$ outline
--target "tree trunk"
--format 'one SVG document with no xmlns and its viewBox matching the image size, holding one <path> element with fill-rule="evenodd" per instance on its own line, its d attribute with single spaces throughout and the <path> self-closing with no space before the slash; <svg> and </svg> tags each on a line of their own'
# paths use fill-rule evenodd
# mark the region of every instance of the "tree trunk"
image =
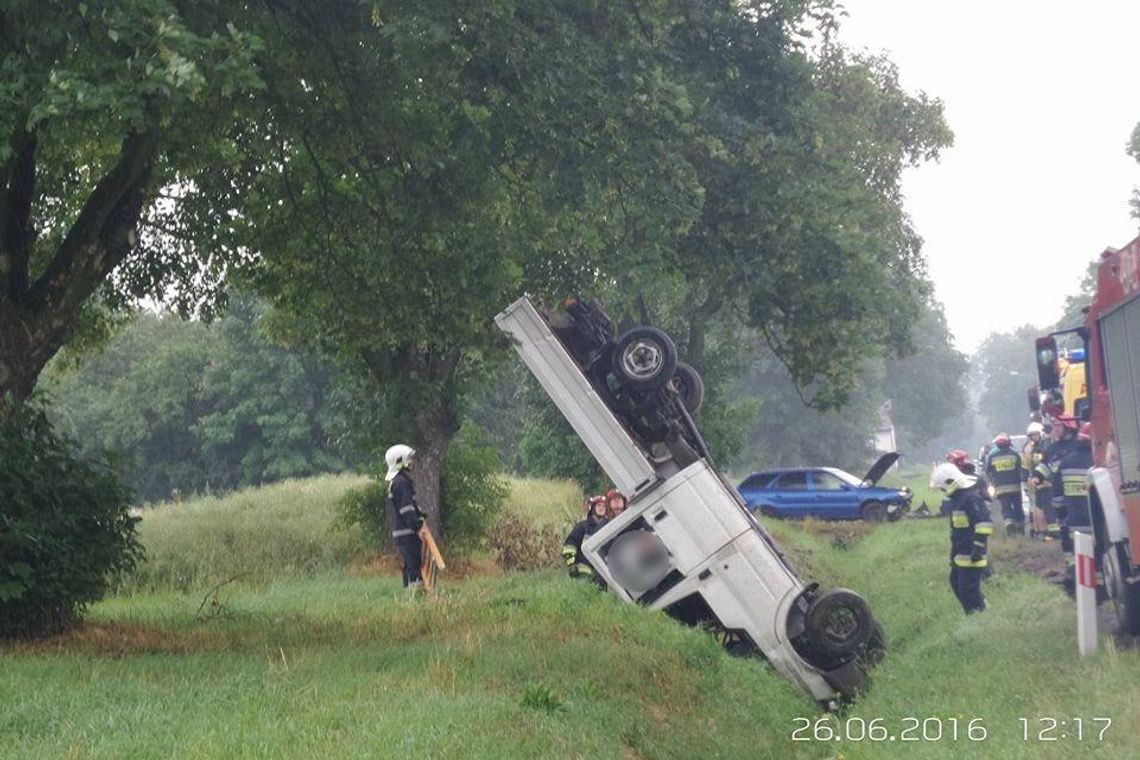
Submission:
<svg viewBox="0 0 1140 760">
<path fill-rule="evenodd" d="M 414 415 L 415 428 L 413 440 L 406 442 L 416 450 L 413 474 L 419 506 L 426 513 L 429 526 L 435 536 L 441 539 L 443 535 L 440 517 L 440 503 L 444 458 L 448 445 L 459 429 L 459 422 L 451 400 L 444 400 L 436 409 Z"/>
<path fill-rule="evenodd" d="M 41 371 L 63 342 L 48 340 L 45 331 L 9 303 L 0 302 L 0 397 L 10 395 L 18 402 L 24 401 L 32 394 Z"/>
</svg>

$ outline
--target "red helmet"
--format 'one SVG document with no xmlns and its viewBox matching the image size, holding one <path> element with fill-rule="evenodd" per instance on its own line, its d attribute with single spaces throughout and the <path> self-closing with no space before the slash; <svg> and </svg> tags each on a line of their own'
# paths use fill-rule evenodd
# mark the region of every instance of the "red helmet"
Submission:
<svg viewBox="0 0 1140 760">
<path fill-rule="evenodd" d="M 999 447 L 1012 446 L 1011 436 L 1007 433 L 1001 433 L 994 438 L 993 444 Z"/>
<path fill-rule="evenodd" d="M 589 514 L 593 511 L 594 507 L 600 505 L 605 506 L 606 502 L 605 498 L 600 495 L 595 495 L 587 498 L 585 505 L 587 514 Z"/>
<path fill-rule="evenodd" d="M 971 459 L 969 455 L 965 450 L 959 449 L 955 449 L 946 454 L 946 461 L 954 464 L 960 467 L 971 463 Z"/>
<path fill-rule="evenodd" d="M 1084 441 L 1086 442 L 1091 441 L 1092 429 L 1091 422 L 1085 422 L 1080 425 L 1077 437 L 1079 441 Z"/>
</svg>

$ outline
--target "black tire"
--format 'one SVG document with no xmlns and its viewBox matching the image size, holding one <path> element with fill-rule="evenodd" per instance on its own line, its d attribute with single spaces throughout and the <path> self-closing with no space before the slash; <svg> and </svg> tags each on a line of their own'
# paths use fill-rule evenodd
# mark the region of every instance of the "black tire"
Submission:
<svg viewBox="0 0 1140 760">
<path fill-rule="evenodd" d="M 888 516 L 887 508 L 885 504 L 881 502 L 872 500 L 864 503 L 860 510 L 862 520 L 875 523 L 887 521 Z"/>
<path fill-rule="evenodd" d="M 1131 561 L 1129 557 L 1126 542 L 1121 542 L 1110 545 L 1101 558 L 1101 564 L 1106 590 L 1114 608 L 1117 633 L 1127 635 L 1140 635 L 1140 584 L 1129 584 L 1124 580 L 1131 568 Z"/>
<path fill-rule="evenodd" d="M 705 392 L 703 381 L 698 372 L 692 366 L 679 361 L 674 372 L 672 382 L 685 409 L 691 416 L 699 410 L 703 403 Z"/>
<path fill-rule="evenodd" d="M 657 328 L 642 326 L 633 328 L 621 336 L 615 344 L 611 361 L 611 369 L 623 387 L 638 390 L 644 390 L 660 388 L 673 377 L 677 364 L 677 354 L 675 345 L 669 336 Z"/>
<path fill-rule="evenodd" d="M 812 650 L 827 660 L 839 663 L 858 653 L 869 641 L 876 625 L 866 601 L 856 593 L 845 589 L 831 589 L 819 595 L 811 604 L 804 618 L 805 633 Z"/>
</svg>

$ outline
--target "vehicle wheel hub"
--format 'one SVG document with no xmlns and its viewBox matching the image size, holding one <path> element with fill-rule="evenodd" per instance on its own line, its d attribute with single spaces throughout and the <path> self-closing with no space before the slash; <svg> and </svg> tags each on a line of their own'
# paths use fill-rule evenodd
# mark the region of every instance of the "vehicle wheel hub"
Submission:
<svg viewBox="0 0 1140 760">
<path fill-rule="evenodd" d="M 650 341 L 639 340 L 627 347 L 622 357 L 623 368 L 632 376 L 643 378 L 651 377 L 659 371 L 663 360 L 662 353 L 659 347 Z"/>
</svg>

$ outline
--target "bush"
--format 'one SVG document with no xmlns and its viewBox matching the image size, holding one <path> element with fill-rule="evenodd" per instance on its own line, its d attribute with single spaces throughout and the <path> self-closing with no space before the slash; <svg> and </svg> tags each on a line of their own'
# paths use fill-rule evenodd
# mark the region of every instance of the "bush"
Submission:
<svg viewBox="0 0 1140 760">
<path fill-rule="evenodd" d="M 501 465 L 497 451 L 487 443 L 485 434 L 473 423 L 467 422 L 451 442 L 445 456 L 441 487 L 440 517 L 449 546 L 460 548 L 471 548 L 481 543 L 494 522 L 510 492 L 510 483 L 500 475 Z"/>
<path fill-rule="evenodd" d="M 130 494 L 106 464 L 76 458 L 74 443 L 54 433 L 41 408 L 32 404 L 23 405 L 0 399 L 0 636 L 46 635 L 62 630 L 77 621 L 86 605 L 103 596 L 112 574 L 132 569 L 143 553 L 134 533 L 137 519 L 128 514 Z"/>
<path fill-rule="evenodd" d="M 510 512 L 505 512 L 498 517 L 487 535 L 487 546 L 494 553 L 496 561 L 505 571 L 523 571 L 562 567 L 561 546 L 564 537 L 555 528 L 536 525 Z"/>
<path fill-rule="evenodd" d="M 385 545 L 388 538 L 387 501 L 387 483 L 381 480 L 371 480 L 365 485 L 347 490 L 336 502 L 337 524 L 344 528 L 358 527 L 363 533 L 368 545 L 375 548 Z"/>
</svg>

